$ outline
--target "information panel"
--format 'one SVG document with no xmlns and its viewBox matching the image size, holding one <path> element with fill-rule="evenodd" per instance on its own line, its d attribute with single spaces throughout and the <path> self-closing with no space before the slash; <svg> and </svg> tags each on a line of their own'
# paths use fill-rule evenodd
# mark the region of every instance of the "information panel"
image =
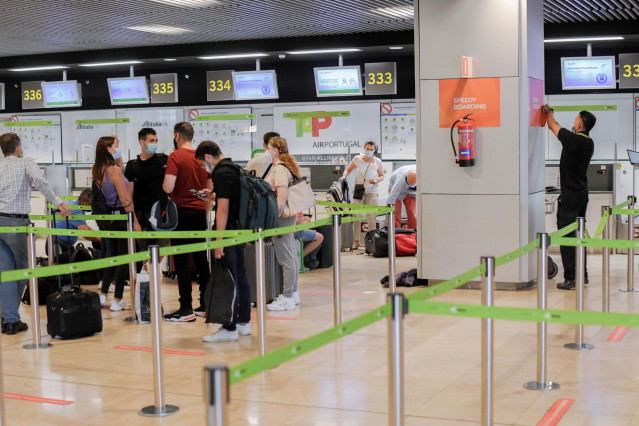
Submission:
<svg viewBox="0 0 639 426">
<path fill-rule="evenodd" d="M 359 65 L 357 66 L 331 67 L 318 67 L 314 68 L 316 88 L 316 93 L 318 97 L 333 96 L 357 96 L 362 94 L 361 83 L 361 74 Z"/>
<path fill-rule="evenodd" d="M 78 84 L 76 80 L 67 80 L 69 81 L 47 82 L 42 82 L 42 90 L 45 107 L 50 108 L 72 107 L 81 106 L 81 97 L 78 88 Z"/>
<path fill-rule="evenodd" d="M 234 70 L 224 70 L 220 71 L 206 71 L 207 91 L 207 101 L 221 101 L 234 100 L 234 88 L 232 74 Z"/>
<path fill-rule="evenodd" d="M 639 53 L 634 53 L 632 54 L 619 54 L 619 89 L 635 88 L 639 88 Z"/>
<path fill-rule="evenodd" d="M 178 103 L 178 88 L 177 73 L 164 73 L 162 74 L 151 74 L 150 77 L 151 99 L 151 104 L 160 103 Z"/>
<path fill-rule="evenodd" d="M 601 56 L 599 57 L 567 57 L 561 58 L 562 84 L 563 90 L 598 89 L 616 89 L 615 56 Z"/>
<path fill-rule="evenodd" d="M 416 160 L 416 107 L 415 103 L 383 103 L 380 107 L 381 145 L 382 158 L 386 161 L 389 160 Z"/>
<path fill-rule="evenodd" d="M 25 157 L 31 158 L 38 163 L 43 163 L 62 162 L 61 115 L 45 115 L 31 116 L 13 115 L 8 122 L 3 123 L 3 132 L 12 132 L 16 134 L 20 137 Z"/>
<path fill-rule="evenodd" d="M 264 71 L 232 72 L 234 82 L 235 100 L 248 100 L 275 99 L 279 99 L 276 72 L 273 70 L 268 70 Z"/>
<path fill-rule="evenodd" d="M 396 74 L 396 62 L 383 62 L 381 63 L 365 63 L 365 82 L 366 86 L 365 95 L 386 95 L 390 94 L 394 95 L 397 93 Z"/>
<path fill-rule="evenodd" d="M 21 87 L 22 109 L 33 109 L 44 108 L 44 99 L 42 95 L 42 81 L 30 81 L 28 82 L 22 82 Z"/>
<path fill-rule="evenodd" d="M 235 161 L 248 161 L 252 152 L 251 137 L 251 132 L 255 132 L 255 127 L 251 125 L 256 115 L 251 113 L 250 108 L 206 109 L 199 110 L 193 109 L 189 111 L 189 119 L 194 128 L 193 148 L 206 139 L 216 142 L 220 147 L 222 152 L 226 157 L 230 157 Z"/>
</svg>

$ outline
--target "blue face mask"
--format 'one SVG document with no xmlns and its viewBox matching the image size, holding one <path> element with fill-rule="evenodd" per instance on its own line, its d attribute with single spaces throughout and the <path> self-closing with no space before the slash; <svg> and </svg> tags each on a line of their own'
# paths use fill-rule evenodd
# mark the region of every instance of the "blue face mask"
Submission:
<svg viewBox="0 0 639 426">
<path fill-rule="evenodd" d="M 215 167 L 215 165 L 213 165 L 213 164 L 209 166 L 207 163 L 205 168 L 207 172 L 211 175 L 212 175 Z"/>
<path fill-rule="evenodd" d="M 374 153 L 374 151 L 369 150 L 365 150 L 364 152 L 365 156 L 371 158 L 369 157 L 373 157 Z"/>
<path fill-rule="evenodd" d="M 145 149 L 145 150 L 147 154 L 152 155 L 156 153 L 158 148 L 157 144 L 148 144 Z"/>
<path fill-rule="evenodd" d="M 116 160 L 120 158 L 121 158 L 121 152 L 120 148 L 116 148 L 115 151 L 117 151 L 113 154 L 113 158 Z"/>
</svg>

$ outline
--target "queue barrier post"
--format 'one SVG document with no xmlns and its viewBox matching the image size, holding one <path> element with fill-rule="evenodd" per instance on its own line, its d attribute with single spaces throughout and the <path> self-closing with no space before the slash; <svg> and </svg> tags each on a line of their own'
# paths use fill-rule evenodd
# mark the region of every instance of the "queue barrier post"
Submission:
<svg viewBox="0 0 639 426">
<path fill-rule="evenodd" d="M 154 393 L 154 405 L 144 407 L 137 414 L 149 417 L 164 417 L 178 412 L 179 407 L 165 404 L 164 393 L 163 358 L 161 324 L 162 326 L 161 310 L 162 312 L 160 288 L 161 277 L 159 249 L 159 245 L 153 245 L 149 247 L 150 255 L 150 284 L 151 306 L 152 338 L 153 371 Z"/>
<path fill-rule="evenodd" d="M 628 254 L 627 261 L 627 285 L 626 289 L 620 289 L 621 292 L 634 292 L 639 291 L 639 289 L 635 289 L 634 284 L 634 249 L 629 248 L 627 254 Z M 634 241 L 634 214 L 628 214 L 628 241 Z M 633 211 L 636 199 L 633 195 L 629 195 L 628 198 L 630 202 L 628 209 Z"/>
<path fill-rule="evenodd" d="M 51 234 L 47 236 L 47 242 L 49 251 L 49 255 L 48 264 L 50 266 L 54 265 L 54 258 L 53 254 L 54 246 L 53 242 L 55 237 Z M 47 208 L 47 214 L 51 216 L 51 219 L 46 221 L 47 225 L 49 229 L 55 229 L 55 223 L 53 219 L 53 208 Z"/>
<path fill-rule="evenodd" d="M 4 426 L 7 425 L 6 418 L 6 414 L 4 398 L 3 372 L 2 357 L 2 351 L 0 348 L 0 422 L 0 426 Z M 0 347 L 2 349 L 1 341 L 0 343 Z M 0 283 L 1 286 L 1 280 Z"/>
<path fill-rule="evenodd" d="M 208 426 L 224 426 L 228 425 L 228 405 L 230 401 L 229 380 L 229 372 L 226 365 L 210 365 L 205 367 L 205 392 L 207 404 Z"/>
<path fill-rule="evenodd" d="M 579 312 L 583 312 L 584 302 L 583 298 L 584 294 L 585 259 L 586 255 L 586 248 L 582 245 L 578 245 L 576 248 L 575 287 L 576 291 L 576 310 Z M 575 325 L 575 342 L 566 344 L 564 346 L 565 348 L 575 350 L 586 350 L 593 349 L 594 345 L 583 342 L 583 324 L 580 323 Z M 582 240 L 585 236 L 585 217 L 578 217 L 577 220 L 578 225 L 577 232 L 577 238 Z"/>
<path fill-rule="evenodd" d="M 256 294 L 257 320 L 259 340 L 258 351 L 258 355 L 262 357 L 266 354 L 266 324 L 265 320 L 266 302 L 266 283 L 265 260 L 265 249 L 264 238 L 261 237 L 256 240 L 255 246 L 256 276 Z M 257 228 L 255 232 L 261 233 L 264 228 Z"/>
<path fill-rule="evenodd" d="M 41 331 L 39 303 L 38 286 L 38 279 L 32 276 L 29 280 L 29 288 L 31 304 L 31 319 L 32 343 L 23 345 L 23 349 L 46 349 L 54 346 L 49 343 L 41 343 Z M 29 231 L 27 236 L 28 240 L 27 248 L 28 252 L 28 265 L 29 269 L 36 269 L 36 236 L 31 230 L 36 226 L 32 223 L 29 223 L 27 227 Z M 51 245 L 50 249 L 50 253 L 52 253 L 53 248 Z"/>
<path fill-rule="evenodd" d="M 395 221 L 394 217 L 395 213 L 392 208 L 392 205 L 388 205 L 391 209 L 388 214 L 387 222 L 388 238 L 389 273 L 388 277 L 389 279 L 389 293 L 395 293 L 396 289 L 396 255 L 395 232 Z"/>
<path fill-rule="evenodd" d="M 560 385 L 551 381 L 547 381 L 547 322 L 539 322 L 537 325 L 537 380 L 528 382 L 524 384 L 525 389 L 544 391 L 559 389 Z M 543 310 L 547 309 L 547 291 L 546 291 L 548 268 L 548 249 L 550 241 L 547 233 L 538 233 L 539 245 L 537 252 L 537 308 Z"/>
<path fill-rule="evenodd" d="M 136 280 L 137 272 L 136 263 L 133 261 L 129 263 L 129 272 L 130 296 L 131 304 L 134 305 L 135 299 L 135 286 L 137 285 Z M 135 229 L 134 224 L 134 212 L 127 212 L 127 231 L 132 233 Z M 130 255 L 135 254 L 135 239 L 131 237 L 127 238 L 128 248 L 128 254 Z M 131 310 L 131 316 L 126 317 L 123 321 L 130 322 L 137 322 L 136 311 L 134 307 Z"/>
<path fill-rule="evenodd" d="M 392 313 L 388 320 L 388 337 L 389 341 L 388 345 L 389 353 L 388 358 L 389 364 L 388 383 L 389 417 L 389 425 L 399 426 L 404 424 L 404 391 L 403 384 L 404 380 L 403 359 L 404 350 L 403 345 L 403 324 L 404 316 L 408 311 L 408 301 L 402 293 L 391 293 L 386 296 L 392 305 Z"/>
<path fill-rule="evenodd" d="M 604 246 L 602 249 L 602 312 L 610 312 L 610 248 Z M 609 240 L 610 230 L 610 218 L 611 210 L 610 206 L 602 206 L 602 216 L 608 213 L 608 218 L 605 223 L 602 233 L 602 240 Z"/>
<path fill-rule="evenodd" d="M 334 310 L 334 325 L 336 326 L 341 325 L 342 321 L 341 308 L 341 247 L 340 230 L 341 216 L 338 214 L 333 214 L 333 288 Z"/>
<path fill-rule="evenodd" d="M 481 357 L 482 361 L 481 394 L 481 422 L 482 426 L 493 425 L 493 398 L 494 394 L 493 389 L 494 365 L 494 326 L 492 318 L 481 319 L 482 323 L 481 335 L 482 349 Z M 485 272 L 482 278 L 482 289 L 481 297 L 483 305 L 489 307 L 493 306 L 494 294 L 494 287 L 493 283 L 494 279 L 495 261 L 494 257 L 485 257 L 481 257 L 481 262 L 485 267 Z"/>
</svg>

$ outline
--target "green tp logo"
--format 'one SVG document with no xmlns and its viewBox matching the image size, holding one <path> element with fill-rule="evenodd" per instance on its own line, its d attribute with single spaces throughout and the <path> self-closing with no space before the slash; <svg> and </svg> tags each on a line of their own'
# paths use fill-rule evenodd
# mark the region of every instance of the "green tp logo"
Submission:
<svg viewBox="0 0 639 426">
<path fill-rule="evenodd" d="M 311 133 L 312 137 L 319 137 L 319 132 L 320 130 L 329 128 L 332 122 L 332 117 L 310 117 L 302 117 L 296 118 L 296 137 L 303 137 L 304 133 Z"/>
</svg>

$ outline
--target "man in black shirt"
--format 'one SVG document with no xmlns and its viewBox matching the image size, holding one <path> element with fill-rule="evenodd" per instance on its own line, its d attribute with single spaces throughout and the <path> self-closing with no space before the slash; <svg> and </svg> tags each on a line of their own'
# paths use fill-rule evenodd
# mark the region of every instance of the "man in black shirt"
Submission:
<svg viewBox="0 0 639 426">
<path fill-rule="evenodd" d="M 574 120 L 572 132 L 560 126 L 555 120 L 553 110 L 548 105 L 544 105 L 543 110 L 546 115 L 548 128 L 552 131 L 562 144 L 562 151 L 560 161 L 560 180 L 561 194 L 558 201 L 557 222 L 558 230 L 573 223 L 577 217 L 585 217 L 588 203 L 588 194 L 587 169 L 594 152 L 594 142 L 589 136 L 589 132 L 595 125 L 596 117 L 588 111 L 581 111 Z M 560 250 L 564 271 L 564 282 L 557 285 L 557 289 L 568 290 L 575 290 L 575 247 L 562 246 Z M 577 233 L 573 231 L 566 237 L 575 237 Z M 585 282 L 588 283 L 587 269 L 585 275 Z"/>
<path fill-rule="evenodd" d="M 154 203 L 161 200 L 166 201 L 167 195 L 162 189 L 167 163 L 167 155 L 162 153 L 156 153 L 158 145 L 158 137 L 153 128 L 142 128 L 137 135 L 141 148 L 141 152 L 135 160 L 128 161 L 124 172 L 125 176 L 129 181 L 132 189 L 136 216 L 143 230 L 148 231 L 153 231 L 148 220 Z M 136 240 L 141 250 L 147 250 L 149 245 L 156 242 L 148 240 Z"/>
<path fill-rule="evenodd" d="M 239 167 L 232 162 L 230 158 L 225 158 L 217 144 L 211 141 L 202 141 L 195 152 L 195 157 L 202 167 L 211 175 L 213 182 L 213 192 L 206 189 L 199 189 L 211 199 L 215 199 L 216 204 L 215 217 L 215 230 L 225 230 L 234 229 L 236 221 L 239 216 L 239 200 L 240 194 Z M 246 336 L 251 334 L 250 320 L 251 308 L 251 299 L 249 282 L 246 274 L 245 257 L 245 244 L 238 245 L 215 249 L 215 260 L 224 259 L 224 263 L 230 271 L 236 284 L 236 294 L 233 321 L 229 324 L 224 324 L 215 332 L 202 338 L 204 342 L 222 342 L 235 341 L 239 339 L 238 334 Z"/>
</svg>

